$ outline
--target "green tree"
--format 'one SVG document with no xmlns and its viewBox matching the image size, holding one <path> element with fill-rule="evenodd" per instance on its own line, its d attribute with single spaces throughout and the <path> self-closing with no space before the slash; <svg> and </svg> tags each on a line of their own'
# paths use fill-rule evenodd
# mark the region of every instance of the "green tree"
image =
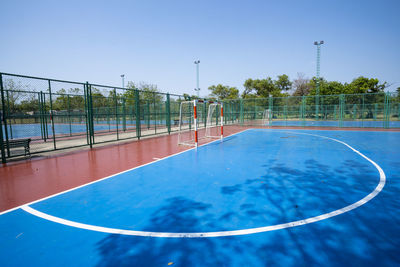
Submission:
<svg viewBox="0 0 400 267">
<path fill-rule="evenodd" d="M 345 85 L 339 82 L 335 81 L 326 81 L 325 79 L 321 78 L 320 79 L 319 85 L 320 83 L 319 94 L 322 95 L 332 95 L 345 94 L 347 91 Z M 316 95 L 316 78 L 314 78 L 310 80 L 309 85 L 311 88 L 309 95 Z"/>
<path fill-rule="evenodd" d="M 375 93 L 379 93 L 383 92 L 387 85 L 386 81 L 385 83 L 380 83 L 378 79 L 372 78 L 367 78 L 360 76 L 352 81 L 350 84 L 346 83 L 342 84 L 341 82 L 335 81 L 327 81 L 321 77 L 320 82 L 320 95 L 326 95 L 347 94 L 354 94 Z M 313 78 L 309 83 L 311 89 L 309 95 L 316 95 L 316 78 Z"/>
<path fill-rule="evenodd" d="M 245 90 L 242 94 L 242 98 L 250 98 L 259 97 L 266 98 L 270 96 L 277 97 L 287 96 L 290 95 L 286 92 L 291 89 L 291 83 L 287 75 L 283 74 L 283 75 L 278 76 L 278 80 L 273 80 L 270 76 L 265 79 L 257 79 L 255 80 L 251 79 L 247 79 L 244 83 Z"/>
<path fill-rule="evenodd" d="M 39 102 L 37 97 L 36 97 L 32 94 L 33 95 L 29 95 L 28 98 L 23 100 L 19 103 L 18 108 L 17 110 L 24 113 L 29 112 L 36 111 L 38 110 Z"/>
<path fill-rule="evenodd" d="M 22 91 L 29 91 L 28 87 L 23 85 L 20 81 L 17 83 L 12 79 L 4 79 L 3 84 L 5 90 L 6 104 L 9 108 L 10 112 L 11 113 L 22 110 L 19 104 L 28 97 L 35 93 L 26 93 Z"/>
<path fill-rule="evenodd" d="M 159 103 L 163 101 L 164 95 L 160 91 L 157 86 L 158 85 L 147 83 L 140 83 L 137 85 L 130 81 L 127 84 L 127 88 L 130 89 L 135 89 L 139 90 L 139 92 L 140 100 Z M 130 99 L 134 99 L 134 94 L 135 94 L 134 90 L 126 90 L 123 95 L 127 98 Z"/>
<path fill-rule="evenodd" d="M 244 84 L 245 89 L 241 96 L 244 98 L 249 98 L 249 96 L 263 97 L 267 97 L 271 94 L 273 96 L 281 96 L 280 91 L 275 85 L 274 81 L 269 77 L 265 78 L 267 79 L 258 79 L 254 80 L 252 79 L 247 79 Z"/>
<path fill-rule="evenodd" d="M 239 96 L 239 90 L 235 87 L 231 87 L 220 84 L 216 85 L 213 85 L 207 88 L 211 91 L 211 97 L 221 100 L 230 99 L 237 99 Z"/>
<path fill-rule="evenodd" d="M 66 90 L 62 88 L 63 89 L 58 90 L 54 95 L 53 93 L 53 97 L 55 97 L 55 100 L 53 100 L 53 110 L 67 110 L 68 108 L 68 97 L 66 94 Z"/>
<path fill-rule="evenodd" d="M 346 85 L 348 93 L 352 94 L 367 93 L 376 93 L 383 92 L 387 85 L 387 82 L 380 83 L 378 79 L 374 78 L 368 78 L 361 76 L 352 81 L 351 83 Z"/>
<path fill-rule="evenodd" d="M 275 81 L 275 86 L 281 91 L 285 92 L 289 91 L 292 87 L 292 83 L 289 79 L 288 75 L 284 74 L 282 75 L 278 75 L 278 80 Z"/>
<path fill-rule="evenodd" d="M 93 108 L 99 108 L 106 107 L 108 103 L 108 101 L 106 97 L 100 92 L 100 90 L 94 87 L 92 87 L 91 92 L 92 98 L 92 102 Z"/>
</svg>

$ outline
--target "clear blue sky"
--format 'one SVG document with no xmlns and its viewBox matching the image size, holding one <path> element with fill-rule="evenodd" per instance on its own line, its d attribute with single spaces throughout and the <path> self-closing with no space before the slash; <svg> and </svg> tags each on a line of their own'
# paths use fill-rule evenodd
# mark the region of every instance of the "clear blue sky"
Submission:
<svg viewBox="0 0 400 267">
<path fill-rule="evenodd" d="M 317 40 L 323 40 L 321 63 L 321 75 L 328 80 L 347 82 L 361 75 L 372 77 L 395 84 L 389 90 L 400 86 L 400 0 L 354 1 L 325 0 L 315 1 L 233 1 L 170 1 L 20 1 L 3 0 L 1 4 L 0 29 L 1 34 L 0 49 L 0 71 L 14 73 L 78 81 L 86 81 L 117 86 L 121 85 L 120 74 L 125 74 L 128 81 L 156 83 L 161 91 L 175 93 L 194 93 L 196 81 L 194 60 L 200 59 L 200 79 L 201 95 L 208 95 L 207 86 L 220 83 L 238 87 L 242 92 L 244 81 L 248 78 L 263 78 L 287 73 L 292 80 L 299 71 L 310 77 L 315 76 L 316 62 L 316 48 L 312 43 Z"/>
</svg>

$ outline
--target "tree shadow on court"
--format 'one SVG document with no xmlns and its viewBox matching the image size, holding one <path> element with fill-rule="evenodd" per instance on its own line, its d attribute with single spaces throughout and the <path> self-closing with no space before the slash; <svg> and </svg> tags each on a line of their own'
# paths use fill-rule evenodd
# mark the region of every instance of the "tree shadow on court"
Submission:
<svg viewBox="0 0 400 267">
<path fill-rule="evenodd" d="M 304 168 L 300 169 L 291 168 L 281 163 L 268 167 L 266 175 L 256 179 L 248 179 L 245 183 L 233 185 L 229 188 L 241 188 L 236 193 L 244 192 L 253 197 L 253 202 L 257 199 L 268 203 L 267 210 L 258 209 L 253 204 L 247 203 L 241 205 L 241 209 L 256 210 L 248 220 L 255 219 L 268 213 L 268 209 L 279 210 L 279 223 L 289 222 L 318 215 L 342 208 L 359 200 L 372 192 L 379 181 L 379 175 L 374 168 L 361 162 L 349 160 L 342 162 L 338 168 L 343 172 L 338 172 L 330 167 L 308 158 L 304 163 Z M 322 223 L 286 229 L 280 232 L 286 232 L 286 244 L 281 242 L 273 243 L 267 242 L 257 250 L 257 255 L 262 254 L 265 259 L 266 263 L 276 264 L 276 258 L 291 255 L 295 258 L 302 260 L 295 265 L 301 262 L 309 264 L 323 264 L 328 261 L 343 264 L 348 264 L 348 258 L 357 257 L 356 263 L 364 264 L 373 259 L 367 254 L 383 250 L 375 244 L 369 244 L 379 238 L 386 241 L 390 237 L 373 234 L 371 238 L 366 237 L 373 231 L 376 224 L 367 222 L 371 214 L 359 211 L 358 217 L 353 215 L 351 220 L 343 220 L 345 215 L 338 216 L 342 219 L 342 225 L 338 226 L 334 220 L 330 219 Z M 289 252 L 276 254 L 276 248 L 281 246 L 280 250 L 284 250 L 289 245 L 295 248 L 293 253 Z M 226 220 L 237 219 L 239 215 L 231 213 L 219 219 Z M 350 242 L 346 237 L 346 231 L 357 233 Z M 307 234 L 296 234 L 296 229 L 307 227 Z M 316 257 L 315 251 L 323 251 L 322 255 Z M 221 194 L 227 194 L 222 189 Z M 342 251 L 344 246 L 348 251 Z M 306 201 L 298 197 L 307 198 Z M 270 261 L 271 257 L 275 259 Z"/>
<path fill-rule="evenodd" d="M 381 206 L 379 212 L 371 219 L 371 209 L 360 208 L 327 220 L 302 226 L 252 235 L 215 238 L 158 238 L 117 235 L 109 235 L 98 243 L 98 250 L 102 257 L 97 266 L 165 266 L 172 261 L 174 266 L 230 266 L 234 265 L 249 266 L 272 265 L 289 266 L 332 265 L 376 265 L 388 265 L 396 261 L 399 236 L 396 225 L 388 225 L 396 239 L 393 242 L 386 232 L 375 228 L 383 221 L 390 223 L 385 215 L 386 206 Z M 335 168 L 323 164 L 312 159 L 305 159 L 303 168 L 295 169 L 286 164 L 278 163 L 266 166 L 265 175 L 255 178 L 250 178 L 241 183 L 221 187 L 220 192 L 224 197 L 233 199 L 245 195 L 245 200 L 238 206 L 238 210 L 228 210 L 221 214 L 212 213 L 212 204 L 181 197 L 175 197 L 166 200 L 164 205 L 154 212 L 149 221 L 149 225 L 141 230 L 165 232 L 197 232 L 205 227 L 220 230 L 228 223 L 276 218 L 268 222 L 283 223 L 318 215 L 346 206 L 370 193 L 376 185 L 378 174 L 366 164 L 355 161 L 345 161 Z M 267 206 L 258 205 L 257 201 L 267 203 Z M 379 201 L 372 200 L 372 205 L 379 205 Z M 381 257 L 387 253 L 387 258 Z M 354 198 L 348 194 L 355 194 Z M 394 197 L 390 191 L 390 197 Z"/>
<path fill-rule="evenodd" d="M 98 266 L 165 266 L 170 262 L 174 262 L 174 266 L 193 266 L 200 259 L 201 263 L 207 265 L 229 265 L 229 255 L 222 253 L 215 254 L 216 248 L 212 239 L 206 238 L 198 238 L 194 239 L 182 238 L 165 238 L 139 237 L 119 235 L 110 235 L 98 243 L 98 250 L 102 256 Z M 141 230 L 145 231 L 168 232 L 195 232 L 205 225 L 209 227 L 218 227 L 217 222 L 208 211 L 211 206 L 210 204 L 198 202 L 182 197 L 175 197 L 167 200 L 164 206 L 155 211 L 152 215 L 149 225 Z"/>
</svg>

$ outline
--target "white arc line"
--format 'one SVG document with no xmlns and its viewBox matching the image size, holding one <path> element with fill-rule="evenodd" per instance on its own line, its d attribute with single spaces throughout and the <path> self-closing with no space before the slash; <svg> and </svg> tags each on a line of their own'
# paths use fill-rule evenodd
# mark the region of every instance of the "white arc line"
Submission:
<svg viewBox="0 0 400 267">
<path fill-rule="evenodd" d="M 342 141 L 329 137 L 312 134 L 294 132 L 300 134 L 314 136 L 334 141 L 344 145 L 368 161 L 378 170 L 380 177 L 380 181 L 374 190 L 369 194 L 360 200 L 352 204 L 337 210 L 317 216 L 291 222 L 269 226 L 239 230 L 211 232 L 185 233 L 163 232 L 152 232 L 128 230 L 111 228 L 85 224 L 64 219 L 47 214 L 34 209 L 27 205 L 21 207 L 24 211 L 44 219 L 72 227 L 105 233 L 147 237 L 182 238 L 194 238 L 217 237 L 243 235 L 253 234 L 258 233 L 283 229 L 312 223 L 327 219 L 347 212 L 357 208 L 363 205 L 372 199 L 381 192 L 386 182 L 386 175 L 380 166 L 372 160 L 346 143 Z"/>
</svg>

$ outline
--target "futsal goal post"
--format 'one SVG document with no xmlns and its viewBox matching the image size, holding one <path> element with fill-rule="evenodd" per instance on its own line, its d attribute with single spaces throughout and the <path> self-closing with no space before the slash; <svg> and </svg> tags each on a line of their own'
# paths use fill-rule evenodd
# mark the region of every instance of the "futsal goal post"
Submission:
<svg viewBox="0 0 400 267">
<path fill-rule="evenodd" d="M 193 100 L 189 101 L 184 101 L 180 103 L 179 118 L 178 141 L 178 145 L 184 145 L 193 146 L 197 147 L 200 139 L 217 137 L 217 133 L 219 138 L 223 139 L 223 107 L 222 103 L 207 102 L 203 100 Z M 200 123 L 203 122 L 202 125 L 204 125 L 204 119 L 203 114 L 206 115 L 205 108 L 207 107 L 206 103 L 209 103 L 208 107 L 207 120 L 205 121 L 205 127 L 206 125 L 205 133 L 200 136 L 199 131 L 200 127 Z M 214 125 L 218 123 L 214 118 L 217 105 L 220 111 L 218 112 L 219 118 L 219 126 Z M 209 116 L 211 120 L 208 120 Z"/>
<path fill-rule="evenodd" d="M 263 113 L 262 122 L 262 126 L 270 126 L 271 124 L 272 117 L 272 113 L 270 109 L 265 109 Z"/>
<path fill-rule="evenodd" d="M 223 115 L 223 105 L 224 104 L 216 102 L 216 103 L 212 102 L 211 101 L 208 107 L 208 113 L 206 123 L 205 137 L 208 138 L 218 138 L 223 139 L 223 122 L 224 124 Z"/>
</svg>

